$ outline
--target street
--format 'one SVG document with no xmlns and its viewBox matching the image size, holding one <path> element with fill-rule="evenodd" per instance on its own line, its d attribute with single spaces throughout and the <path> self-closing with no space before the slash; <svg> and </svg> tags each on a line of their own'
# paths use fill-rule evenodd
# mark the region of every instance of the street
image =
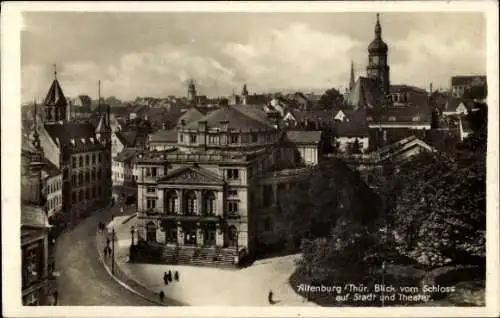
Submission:
<svg viewBox="0 0 500 318">
<path fill-rule="evenodd" d="M 99 220 L 103 222 L 110 212 L 105 212 L 100 216 L 98 211 L 83 221 L 73 229 L 60 235 L 56 244 L 56 271 L 61 274 L 57 279 L 57 283 L 59 295 L 59 305 L 64 306 L 154 306 L 153 303 L 134 294 L 121 286 L 110 277 L 99 260 L 96 248 L 96 233 Z"/>
</svg>

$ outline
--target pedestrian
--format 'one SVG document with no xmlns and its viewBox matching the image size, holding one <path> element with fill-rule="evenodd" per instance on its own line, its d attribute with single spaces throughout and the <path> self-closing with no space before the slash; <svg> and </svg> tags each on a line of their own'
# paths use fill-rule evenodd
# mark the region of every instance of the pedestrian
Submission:
<svg viewBox="0 0 500 318">
<path fill-rule="evenodd" d="M 174 277 L 175 281 L 179 281 L 180 277 L 179 279 L 179 275 L 178 271 L 175 271 Z"/>
<path fill-rule="evenodd" d="M 164 284 L 167 285 L 168 285 L 168 276 L 166 272 L 165 271 L 163 276 Z"/>
<path fill-rule="evenodd" d="M 273 293 L 271 289 L 268 294 L 268 300 L 269 304 L 272 304 L 270 305 L 274 304 L 273 297 Z"/>
<path fill-rule="evenodd" d="M 58 301 L 58 291 L 56 290 L 53 295 L 54 299 L 54 305 L 57 305 Z"/>
<path fill-rule="evenodd" d="M 168 278 L 168 281 L 171 282 L 173 281 L 172 277 L 172 273 L 170 269 L 168 272 L 168 276 L 167 274 Z"/>
<path fill-rule="evenodd" d="M 165 295 L 163 291 L 160 291 L 159 295 L 161 303 L 162 301 L 163 303 L 165 296 Z"/>
</svg>

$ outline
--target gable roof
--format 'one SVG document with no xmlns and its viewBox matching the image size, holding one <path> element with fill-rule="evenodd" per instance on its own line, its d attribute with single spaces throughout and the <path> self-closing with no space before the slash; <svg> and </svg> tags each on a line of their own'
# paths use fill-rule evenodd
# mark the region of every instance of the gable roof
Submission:
<svg viewBox="0 0 500 318">
<path fill-rule="evenodd" d="M 197 166 L 193 165 L 194 166 L 187 166 L 176 169 L 171 171 L 165 176 L 158 180 L 158 183 L 163 184 L 203 184 L 224 185 L 224 180 L 217 175 L 207 170 Z"/>
<path fill-rule="evenodd" d="M 116 136 L 124 146 L 125 147 L 132 147 L 136 145 L 137 138 L 138 136 L 138 132 L 134 130 L 129 130 L 125 131 L 119 131 L 115 133 Z"/>
<path fill-rule="evenodd" d="M 137 157 L 137 155 L 146 152 L 144 151 L 146 150 L 132 147 L 126 147 L 116 155 L 113 159 L 114 161 L 119 162 L 127 162 L 133 160 Z"/>
<path fill-rule="evenodd" d="M 45 98 L 44 103 L 44 105 L 49 106 L 56 106 L 63 107 L 67 106 L 67 100 L 57 79 L 54 79 Z"/>
<path fill-rule="evenodd" d="M 372 79 L 364 77 L 359 77 L 356 82 L 354 87 L 348 95 L 346 100 L 346 104 L 357 109 L 362 109 L 373 108 L 384 103 L 385 97 L 381 90 L 377 87 L 375 83 Z"/>
<path fill-rule="evenodd" d="M 86 123 L 76 122 L 68 122 L 60 124 L 60 123 L 45 125 L 44 128 L 47 132 L 55 144 L 59 144 L 59 147 L 65 146 L 78 147 L 83 146 L 86 148 L 100 148 L 101 146 L 95 135 L 95 129 L 93 125 L 87 122 Z M 81 142 L 83 138 L 85 142 Z"/>
<path fill-rule="evenodd" d="M 286 136 L 288 140 L 294 143 L 299 144 L 317 144 L 320 142 L 321 136 L 322 131 L 315 131 L 295 130 L 290 130 L 286 132 Z"/>
</svg>

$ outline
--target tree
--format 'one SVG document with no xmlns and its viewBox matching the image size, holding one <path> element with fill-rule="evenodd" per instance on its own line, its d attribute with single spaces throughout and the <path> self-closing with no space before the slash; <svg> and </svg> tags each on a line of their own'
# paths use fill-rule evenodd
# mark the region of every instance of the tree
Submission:
<svg viewBox="0 0 500 318">
<path fill-rule="evenodd" d="M 318 102 L 318 107 L 324 109 L 331 109 L 339 106 L 343 104 L 344 98 L 343 100 L 343 95 L 336 89 L 335 88 L 331 88 L 331 89 L 326 90 L 322 96 L 320 98 Z"/>
<path fill-rule="evenodd" d="M 469 87 L 464 91 L 463 98 L 468 99 L 473 99 L 482 100 L 486 98 L 487 96 L 487 85 L 476 85 Z"/>
<path fill-rule="evenodd" d="M 485 202 L 486 198 L 485 171 L 485 137 L 481 142 L 481 136 L 474 136 L 462 146 L 455 158 L 444 155 L 422 154 L 406 165 L 402 166 L 397 176 L 395 190 L 397 199 L 390 216 L 391 225 L 398 247 L 398 251 L 424 265 L 433 266 L 441 266 L 446 264 L 471 262 L 475 258 L 482 258 L 485 254 Z"/>
</svg>

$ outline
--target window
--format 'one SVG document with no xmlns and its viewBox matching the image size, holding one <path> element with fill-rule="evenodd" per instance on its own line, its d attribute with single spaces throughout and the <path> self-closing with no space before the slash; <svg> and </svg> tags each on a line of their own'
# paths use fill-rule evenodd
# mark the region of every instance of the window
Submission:
<svg viewBox="0 0 500 318">
<path fill-rule="evenodd" d="M 90 173 L 91 172 L 87 171 L 85 173 L 85 182 L 88 183 L 90 182 Z"/>
<path fill-rule="evenodd" d="M 85 194 L 85 199 L 88 200 L 90 199 L 90 190 L 88 189 L 86 189 Z"/>
<path fill-rule="evenodd" d="M 155 209 L 156 207 L 156 199 L 149 198 L 146 200 L 147 205 L 147 209 Z"/>
<path fill-rule="evenodd" d="M 83 165 L 83 158 L 81 155 L 79 158 L 79 167 L 82 167 Z"/>
<path fill-rule="evenodd" d="M 94 154 L 92 154 L 92 164 L 96 164 L 96 155 Z"/>
<path fill-rule="evenodd" d="M 84 200 L 84 192 L 85 191 L 81 190 L 79 192 L 79 199 L 78 201 L 80 202 Z"/>
<path fill-rule="evenodd" d="M 179 139 L 180 137 L 180 140 L 181 144 L 184 140 L 182 139 L 184 139 L 183 136 L 184 138 L 183 134 L 180 134 Z"/>
<path fill-rule="evenodd" d="M 85 159 L 85 163 L 87 166 L 90 165 L 90 159 L 89 155 L 86 155 Z"/>
<path fill-rule="evenodd" d="M 82 186 L 83 184 L 83 173 L 81 172 L 79 172 L 78 177 L 78 186 Z"/>
<path fill-rule="evenodd" d="M 388 120 L 391 121 L 396 121 L 396 117 L 394 116 L 389 116 Z"/>
<path fill-rule="evenodd" d="M 77 199 L 76 192 L 73 192 L 72 195 L 72 202 L 77 202 Z"/>
<path fill-rule="evenodd" d="M 258 134 L 256 133 L 252 133 L 251 140 L 253 143 L 257 142 L 258 140 Z"/>
<path fill-rule="evenodd" d="M 237 190 L 229 190 L 228 192 L 228 196 L 237 196 L 238 194 Z"/>
<path fill-rule="evenodd" d="M 239 173 L 238 169 L 228 169 L 227 172 L 227 178 L 232 180 L 236 180 L 239 179 Z"/>
<path fill-rule="evenodd" d="M 147 193 L 156 193 L 156 188 L 154 187 L 147 187 Z"/>
<path fill-rule="evenodd" d="M 266 142 L 268 142 L 268 144 L 271 140 L 271 135 L 270 134 L 266 134 Z"/>
<path fill-rule="evenodd" d="M 156 177 L 157 175 L 157 169 L 158 168 L 154 167 L 152 168 L 151 169 L 151 176 Z"/>
<path fill-rule="evenodd" d="M 96 179 L 96 172 L 95 168 L 92 168 L 92 174 L 91 172 L 92 180 L 93 181 L 97 180 Z"/>
<path fill-rule="evenodd" d="M 195 215 L 197 211 L 197 205 L 196 194 L 192 191 L 191 191 L 187 193 L 186 198 L 186 214 L 189 215 Z"/>
<path fill-rule="evenodd" d="M 178 201 L 178 197 L 176 191 L 172 190 L 167 193 L 167 214 L 177 214 Z"/>
<path fill-rule="evenodd" d="M 77 160 L 74 156 L 72 159 L 72 168 L 76 168 L 77 166 Z"/>
<path fill-rule="evenodd" d="M 147 178 L 148 177 L 156 177 L 157 175 L 157 168 L 155 167 L 151 167 L 153 168 L 145 168 Z"/>
<path fill-rule="evenodd" d="M 98 162 L 101 163 L 102 161 L 102 155 L 100 152 L 98 155 Z"/>
<path fill-rule="evenodd" d="M 228 212 L 231 213 L 237 213 L 238 211 L 238 201 L 228 201 Z"/>
<path fill-rule="evenodd" d="M 210 135 L 208 141 L 209 139 L 209 144 L 217 144 L 218 142 L 218 136 L 212 135 Z"/>
<path fill-rule="evenodd" d="M 96 196 L 96 189 L 94 186 L 92 189 L 92 198 L 95 198 Z"/>
<path fill-rule="evenodd" d="M 238 143 L 239 137 L 237 134 L 232 134 L 230 137 L 230 142 L 231 144 L 235 144 Z"/>
<path fill-rule="evenodd" d="M 97 179 L 100 180 L 101 178 L 102 173 L 101 172 L 101 168 L 98 168 L 97 173 Z"/>
<path fill-rule="evenodd" d="M 102 191 L 101 186 L 98 186 L 98 196 L 101 196 L 102 195 Z"/>
<path fill-rule="evenodd" d="M 211 192 L 206 192 L 204 196 L 204 211 L 205 215 L 214 215 L 215 213 L 215 195 Z"/>
<path fill-rule="evenodd" d="M 196 143 L 197 141 L 197 136 L 193 134 L 191 135 L 190 136 L 190 143 Z"/>
</svg>

